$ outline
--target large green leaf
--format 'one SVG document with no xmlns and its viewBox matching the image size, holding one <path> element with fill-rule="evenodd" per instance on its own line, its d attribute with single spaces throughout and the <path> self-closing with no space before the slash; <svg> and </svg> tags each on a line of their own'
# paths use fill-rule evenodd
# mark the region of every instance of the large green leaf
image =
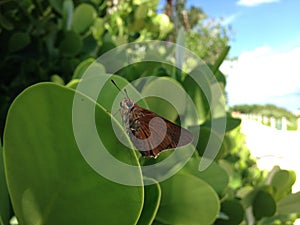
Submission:
<svg viewBox="0 0 300 225">
<path fill-rule="evenodd" d="M 154 183 L 153 185 L 148 185 L 144 187 L 145 191 L 145 197 L 143 209 L 141 215 L 137 224 L 140 225 L 151 225 L 157 213 L 161 198 L 161 190 L 159 184 L 152 179 L 151 180 L 155 182 Z M 146 179 L 150 179 L 151 178 L 144 178 Z"/>
<path fill-rule="evenodd" d="M 147 104 L 146 104 L 145 100 L 141 99 L 140 100 L 141 96 L 139 93 L 134 87 L 130 85 L 128 81 L 120 76 L 116 75 L 111 75 L 104 85 L 101 90 L 99 94 L 99 98 L 97 100 L 98 103 L 108 110 L 116 110 L 111 113 L 115 114 L 120 107 L 120 103 L 122 99 L 127 98 L 126 93 L 123 91 L 117 90 L 119 89 L 115 87 L 111 81 L 112 80 L 115 82 L 120 89 L 125 88 L 127 92 L 129 98 L 131 99 L 141 107 L 148 108 Z M 106 74 L 99 74 L 97 79 L 102 79 L 101 76 L 107 79 L 108 75 Z M 117 108 L 112 108 L 113 106 L 116 107 L 117 105 Z"/>
<path fill-rule="evenodd" d="M 97 13 L 95 9 L 92 5 L 84 3 L 83 3 L 79 5 L 75 8 L 75 9 L 73 17 L 72 26 L 73 30 L 77 32 L 77 33 L 81 33 L 87 31 L 91 25 L 93 25 L 95 18 L 96 20 L 97 14 Z"/>
<path fill-rule="evenodd" d="M 105 74 L 105 67 L 101 64 L 97 62 L 96 62 L 94 58 L 87 58 L 78 65 L 75 70 L 73 75 L 72 79 L 81 79 L 82 77 L 88 69 L 88 73 L 99 74 Z"/>
<path fill-rule="evenodd" d="M 258 220 L 264 217 L 268 217 L 274 215 L 274 214 L 276 211 L 276 204 L 272 196 L 267 191 L 261 190 L 259 191 L 258 191 L 254 199 L 252 207 L 253 211 L 253 214 L 257 220 Z"/>
<path fill-rule="evenodd" d="M 185 111 L 186 101 L 185 91 L 180 84 L 175 80 L 171 78 L 167 77 L 160 77 L 151 81 L 143 87 L 142 94 L 143 96 L 147 97 L 146 100 L 152 111 L 169 120 L 173 121 L 177 118 L 178 114 L 182 115 Z"/>
<path fill-rule="evenodd" d="M 0 192 L 1 196 L 0 201 L 0 224 L 3 225 L 7 225 L 9 224 L 9 220 L 11 216 L 11 205 L 8 191 L 7 186 L 5 175 L 4 166 L 3 155 L 3 151 L 1 141 L 0 142 Z"/>
<path fill-rule="evenodd" d="M 82 41 L 79 35 L 73 31 L 72 30 L 70 31 L 65 32 L 62 40 L 60 43 L 59 48 L 62 54 L 66 55 L 67 56 L 74 56 L 80 52 L 82 48 Z"/>
<path fill-rule="evenodd" d="M 270 184 L 275 187 L 275 199 L 278 200 L 284 197 L 288 194 L 291 193 L 292 186 L 295 182 L 296 178 L 295 172 L 291 171 L 283 170 L 279 170 L 274 173 Z"/>
<path fill-rule="evenodd" d="M 125 128 L 121 118 L 120 107 L 120 103 L 123 99 L 128 97 L 135 101 L 135 103 L 141 107 L 148 108 L 148 107 L 144 99 L 142 99 L 140 94 L 128 81 L 121 77 L 117 75 L 109 75 L 105 73 L 97 73 L 96 69 L 100 64 L 97 61 L 87 68 L 87 76 L 85 74 L 80 81 L 73 80 L 74 82 L 68 84 L 68 87 L 74 88 L 79 92 L 84 93 L 93 99 L 95 99 L 100 105 L 106 109 L 106 111 L 111 113 L 119 122 Z M 126 136 L 123 131 L 116 136 L 122 141 Z M 114 81 L 118 88 L 114 84 L 110 81 Z"/>
<path fill-rule="evenodd" d="M 199 80 L 199 81 L 202 85 L 201 87 L 195 82 L 191 76 L 187 76 L 184 81 L 183 84 L 184 89 L 185 89 L 192 99 L 195 105 L 198 115 L 198 120 L 190 124 L 193 125 L 200 123 L 203 123 L 209 116 L 210 111 L 210 107 L 209 103 L 211 99 L 211 95 L 212 95 L 210 88 L 209 89 L 210 85 L 208 78 L 201 72 L 202 70 L 198 68 L 197 68 L 191 73 L 196 73 Z M 188 120 L 191 118 L 185 118 Z"/>
<path fill-rule="evenodd" d="M 225 219 L 219 219 L 214 223 L 217 225 L 239 225 L 242 221 L 244 219 L 244 215 L 245 213 L 243 207 L 239 201 L 235 199 L 231 200 L 227 200 L 221 203 L 221 212 L 227 216 L 227 218 Z"/>
<path fill-rule="evenodd" d="M 127 186 L 113 182 L 96 173 L 83 158 L 76 143 L 77 139 L 74 138 L 72 123 L 72 104 L 75 91 L 52 83 L 42 83 L 30 87 L 20 94 L 12 104 L 8 114 L 4 136 L 4 156 L 6 165 L 8 185 L 14 209 L 20 224 L 47 224 L 51 225 L 56 224 L 79 224 L 134 224 L 139 218 L 143 203 L 143 187 L 137 186 Z M 138 166 L 138 162 L 135 153 L 124 147 L 116 138 L 111 127 L 111 116 L 100 106 L 95 104 L 88 98 L 78 93 L 82 103 L 95 105 L 95 111 L 94 115 L 98 134 L 102 139 L 104 145 L 111 154 L 127 164 Z M 141 173 L 139 169 L 130 174 L 124 174 L 123 170 L 115 170 L 111 172 L 123 176 L 128 176 L 133 179 L 142 181 Z M 91 119 L 88 114 L 82 114 L 82 132 L 87 138 L 91 135 L 85 123 Z M 95 162 L 99 161 L 100 165 L 110 167 L 109 163 L 100 158 L 94 157 Z M 86 152 L 97 147 L 87 139 Z M 117 128 L 121 126 L 115 124 Z"/>
<path fill-rule="evenodd" d="M 176 225 L 180 224 L 197 225 L 206 225 L 212 224 L 217 217 L 220 209 L 220 205 L 218 197 L 216 193 L 207 183 L 196 177 L 188 174 L 183 173 L 179 173 L 167 180 L 161 183 L 162 193 L 162 198 L 160 207 L 157 216 L 157 220 L 163 222 L 161 223 Z"/>
<path fill-rule="evenodd" d="M 229 182 L 229 177 L 224 169 L 216 163 L 214 162 L 207 168 L 203 171 L 200 172 L 199 169 L 200 159 L 196 158 L 191 158 L 183 169 L 182 171 L 187 172 L 203 180 L 213 187 L 216 192 L 220 195 L 222 195 Z"/>
</svg>

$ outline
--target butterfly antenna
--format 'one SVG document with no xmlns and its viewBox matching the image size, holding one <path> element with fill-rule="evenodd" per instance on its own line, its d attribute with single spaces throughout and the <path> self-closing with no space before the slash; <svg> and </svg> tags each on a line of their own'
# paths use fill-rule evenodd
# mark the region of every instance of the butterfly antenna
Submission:
<svg viewBox="0 0 300 225">
<path fill-rule="evenodd" d="M 121 91 L 121 90 L 117 85 L 114 80 L 111 80 L 111 81 L 118 90 Z"/>
<path fill-rule="evenodd" d="M 111 81 L 114 85 L 120 92 L 124 92 L 127 97 L 128 99 L 129 97 L 126 89 L 122 90 L 118 87 L 114 80 L 111 80 Z"/>
<path fill-rule="evenodd" d="M 128 99 L 129 99 L 129 97 L 126 89 L 124 89 L 124 91 Z"/>
</svg>

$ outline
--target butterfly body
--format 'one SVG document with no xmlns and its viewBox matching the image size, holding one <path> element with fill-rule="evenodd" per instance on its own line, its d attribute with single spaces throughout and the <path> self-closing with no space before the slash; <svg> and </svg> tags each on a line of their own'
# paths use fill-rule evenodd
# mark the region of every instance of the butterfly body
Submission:
<svg viewBox="0 0 300 225">
<path fill-rule="evenodd" d="M 156 158 L 160 152 L 182 146 L 186 145 L 192 142 L 193 138 L 192 134 L 187 130 L 179 126 L 151 111 L 141 107 L 134 103 L 134 101 L 128 98 L 124 98 L 120 103 L 121 108 L 120 111 L 123 123 L 130 138 L 132 142 L 135 146 L 141 153 L 145 157 L 152 157 Z"/>
</svg>

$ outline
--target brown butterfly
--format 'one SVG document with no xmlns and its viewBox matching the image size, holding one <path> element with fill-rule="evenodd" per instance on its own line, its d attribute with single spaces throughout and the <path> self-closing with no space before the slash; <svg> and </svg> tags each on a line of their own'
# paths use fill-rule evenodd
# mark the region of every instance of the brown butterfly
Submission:
<svg viewBox="0 0 300 225">
<path fill-rule="evenodd" d="M 139 106 L 132 100 L 128 96 L 126 89 L 124 90 L 126 97 L 120 103 L 120 110 L 122 121 L 131 140 L 134 145 L 141 153 L 145 157 L 153 157 L 155 158 L 163 151 L 186 145 L 192 142 L 193 136 L 189 131 L 177 125 L 162 117 L 157 114 Z M 113 80 L 111 80 L 114 85 L 121 91 L 120 89 Z"/>
</svg>

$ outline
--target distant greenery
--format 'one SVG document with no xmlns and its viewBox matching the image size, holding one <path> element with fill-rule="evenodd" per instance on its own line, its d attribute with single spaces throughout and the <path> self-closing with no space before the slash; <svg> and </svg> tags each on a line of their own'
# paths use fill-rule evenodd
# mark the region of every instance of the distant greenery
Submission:
<svg viewBox="0 0 300 225">
<path fill-rule="evenodd" d="M 276 106 L 271 104 L 262 105 L 256 104 L 250 105 L 244 104 L 242 105 L 237 105 L 232 107 L 231 110 L 232 111 L 240 112 L 246 114 L 255 114 L 268 117 L 273 117 L 277 119 L 281 119 L 282 117 L 286 117 L 287 121 L 288 129 L 293 129 L 291 130 L 297 129 L 297 116 L 291 112 L 281 107 Z"/>
</svg>

